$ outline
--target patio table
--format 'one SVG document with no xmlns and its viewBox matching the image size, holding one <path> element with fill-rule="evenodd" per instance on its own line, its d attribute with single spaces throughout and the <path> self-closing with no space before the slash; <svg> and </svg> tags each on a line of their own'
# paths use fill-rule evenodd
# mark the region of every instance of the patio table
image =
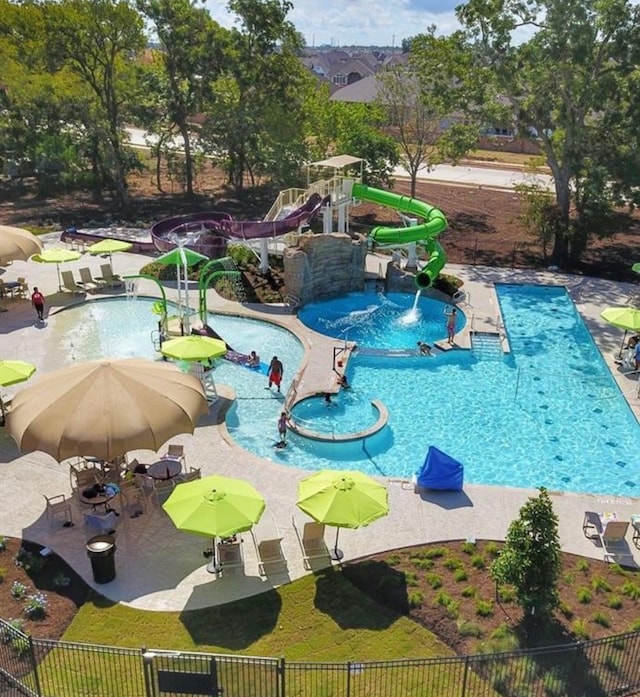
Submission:
<svg viewBox="0 0 640 697">
<path fill-rule="evenodd" d="M 167 481 L 176 478 L 181 472 L 182 466 L 180 461 L 167 458 L 158 461 L 152 464 L 147 467 L 147 475 L 154 479 Z"/>
</svg>

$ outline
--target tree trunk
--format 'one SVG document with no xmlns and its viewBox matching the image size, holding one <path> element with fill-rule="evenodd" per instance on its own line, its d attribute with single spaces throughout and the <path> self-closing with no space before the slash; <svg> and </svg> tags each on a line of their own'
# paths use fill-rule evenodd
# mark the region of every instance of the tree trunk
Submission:
<svg viewBox="0 0 640 697">
<path fill-rule="evenodd" d="M 182 137 L 184 145 L 185 167 L 185 192 L 188 197 L 193 197 L 193 161 L 191 152 L 189 131 L 185 120 L 179 124 L 180 133 Z"/>
</svg>

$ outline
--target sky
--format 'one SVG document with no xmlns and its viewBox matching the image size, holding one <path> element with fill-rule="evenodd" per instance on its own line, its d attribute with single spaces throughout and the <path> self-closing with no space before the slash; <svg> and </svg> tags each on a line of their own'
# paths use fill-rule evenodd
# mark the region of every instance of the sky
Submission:
<svg viewBox="0 0 640 697">
<path fill-rule="evenodd" d="M 453 10 L 464 0 L 321 0 L 291 0 L 294 7 L 287 17 L 304 36 L 308 47 L 324 45 L 400 46 L 403 39 L 425 32 L 431 24 L 436 25 L 436 34 L 449 34 L 459 27 Z M 213 18 L 220 24 L 228 28 L 233 25 L 233 16 L 226 11 L 227 0 L 207 0 L 206 4 Z"/>
</svg>

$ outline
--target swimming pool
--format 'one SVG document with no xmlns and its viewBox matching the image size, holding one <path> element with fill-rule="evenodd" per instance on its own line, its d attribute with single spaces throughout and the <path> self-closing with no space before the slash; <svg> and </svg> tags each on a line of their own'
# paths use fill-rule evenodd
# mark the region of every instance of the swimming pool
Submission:
<svg viewBox="0 0 640 697">
<path fill-rule="evenodd" d="M 334 444 L 304 439 L 291 433 L 286 449 L 275 450 L 277 416 L 284 396 L 266 391 L 264 376 L 223 360 L 216 369 L 216 380 L 233 386 L 239 398 L 227 416 L 228 430 L 240 445 L 260 456 L 308 470 L 351 467 L 383 476 L 410 476 L 422 463 L 429 445 L 435 445 L 465 464 L 465 482 L 527 487 L 543 486 L 558 490 L 640 496 L 640 427 L 617 387 L 584 324 L 563 287 L 504 285 L 495 287 L 512 351 L 508 356 L 490 347 L 472 351 L 452 351 L 432 357 L 380 357 L 355 354 L 349 364 L 350 389 L 318 416 L 329 430 L 334 419 L 342 432 L 373 418 L 371 399 L 380 398 L 389 409 L 389 426 L 365 441 Z M 96 301 L 61 313 L 55 327 L 60 339 L 59 350 L 68 351 L 68 362 L 106 355 L 154 355 L 149 336 L 155 325 L 150 302 L 141 298 L 134 302 L 123 300 Z M 302 346 L 289 332 L 268 323 L 217 315 L 210 322 L 233 347 L 245 353 L 258 346 L 264 361 L 275 353 L 284 361 L 286 390 L 303 356 Z M 139 347 L 134 349 L 127 332 L 137 332 Z M 93 325 L 100 338 L 91 337 Z"/>
<path fill-rule="evenodd" d="M 359 293 L 351 293 L 325 301 L 306 304 L 298 313 L 299 320 L 308 327 L 322 334 L 355 343 L 361 347 L 384 349 L 415 349 L 418 341 L 432 343 L 447 338 L 445 311 L 449 311 L 452 306 L 438 300 L 420 295 L 414 309 L 415 296 L 404 293 L 381 293 L 370 290 Z M 461 331 L 466 319 L 459 313 L 456 319 L 456 332 Z"/>
</svg>

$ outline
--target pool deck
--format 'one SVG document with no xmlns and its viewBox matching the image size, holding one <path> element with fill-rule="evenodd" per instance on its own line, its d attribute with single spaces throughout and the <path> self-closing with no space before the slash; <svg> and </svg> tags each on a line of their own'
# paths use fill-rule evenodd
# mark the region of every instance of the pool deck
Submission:
<svg viewBox="0 0 640 697">
<path fill-rule="evenodd" d="M 244 574 L 217 577 L 206 572 L 203 552 L 209 541 L 177 531 L 166 515 L 150 501 L 141 517 L 120 516 L 117 532 L 117 579 L 106 585 L 95 585 L 84 543 L 93 534 L 83 525 L 80 504 L 74 502 L 75 527 L 65 528 L 47 523 L 43 495 L 71 494 L 68 468 L 42 453 L 19 454 L 14 442 L 0 429 L 0 534 L 25 538 L 50 547 L 71 564 L 86 581 L 107 598 L 146 610 L 176 611 L 205 607 L 256 594 L 310 572 L 303 568 L 301 549 L 292 523 L 298 482 L 305 472 L 259 458 L 236 446 L 226 432 L 222 411 L 229 403 L 223 398 L 199 424 L 195 434 L 171 439 L 184 444 L 187 466 L 201 467 L 204 476 L 215 473 L 247 479 L 264 495 L 268 505 L 263 518 L 282 538 L 282 547 L 289 570 L 263 579 L 258 575 L 257 556 L 250 533 L 243 534 Z M 411 485 L 400 480 L 380 479 L 389 489 L 390 514 L 366 528 L 340 532 L 340 546 L 348 560 L 390 549 L 438 541 L 464 539 L 504 539 L 508 526 L 533 490 L 466 484 L 464 492 L 415 494 Z M 637 286 L 563 274 L 450 265 L 447 271 L 463 279 L 467 298 L 460 305 L 476 331 L 497 331 L 498 307 L 493 285 L 496 281 L 565 284 L 637 417 L 640 413 L 637 377 L 621 374 L 615 362 L 623 333 L 598 318 L 602 308 L 622 304 Z M 340 343 L 304 329 L 295 316 L 280 306 L 242 306 L 226 301 L 209 291 L 209 308 L 271 320 L 296 332 L 304 342 L 306 366 L 298 387 L 298 394 L 336 390 L 332 351 Z M 44 372 L 62 364 L 46 339 L 57 319 L 52 313 L 44 327 L 34 325 L 34 314 L 28 300 L 6 299 L 0 318 L 3 358 L 19 358 L 33 362 Z M 584 511 L 615 511 L 623 520 L 640 511 L 640 499 L 552 492 L 563 550 L 603 561 L 603 549 L 582 534 Z M 15 262 L 2 277 L 8 281 L 23 275 L 43 291 L 51 312 L 83 299 L 57 292 L 56 272 L 53 266 Z M 150 258 L 123 252 L 113 256 L 114 271 L 122 275 L 136 272 Z M 84 255 L 81 260 L 63 266 L 74 271 L 88 265 L 95 276 L 104 260 Z M 632 545 L 630 529 L 626 538 L 637 567 L 640 563 L 640 551 Z M 142 280 L 138 293 L 154 295 L 154 283 Z M 142 451 L 134 454 L 143 461 L 152 461 L 153 453 Z M 334 531 L 327 528 L 326 538 L 329 548 L 334 540 Z M 371 255 L 370 268 L 377 270 L 381 260 Z M 22 388 L 22 384 L 2 391 L 7 395 Z M 230 397 L 233 393 L 224 387 L 222 394 Z M 416 453 L 417 465 L 425 453 Z M 54 244 L 58 236 L 50 236 L 49 244 Z M 455 341 L 463 346 L 462 334 Z M 170 299 L 176 293 L 168 288 Z"/>
</svg>

